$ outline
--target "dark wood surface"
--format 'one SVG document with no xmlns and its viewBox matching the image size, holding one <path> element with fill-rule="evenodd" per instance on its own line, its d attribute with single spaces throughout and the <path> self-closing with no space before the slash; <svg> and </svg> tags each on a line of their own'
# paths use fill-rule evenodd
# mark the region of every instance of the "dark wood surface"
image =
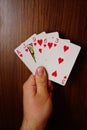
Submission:
<svg viewBox="0 0 87 130">
<path fill-rule="evenodd" d="M 80 45 L 82 48 L 81 52 L 77 60 L 70 76 L 66 85 L 66 87 L 62 87 L 58 84 L 54 84 L 53 99 L 53 112 L 46 129 L 48 130 L 52 129 L 53 130 L 87 130 L 87 0 L 0 0 L 0 130 L 18 130 L 21 124 L 22 118 L 22 86 L 24 82 L 30 74 L 30 72 L 14 53 L 14 49 L 22 42 L 28 38 L 28 37 L 34 33 L 39 33 L 42 31 L 50 32 L 53 31 L 58 31 L 61 38 L 67 38 L 76 44 Z"/>
</svg>

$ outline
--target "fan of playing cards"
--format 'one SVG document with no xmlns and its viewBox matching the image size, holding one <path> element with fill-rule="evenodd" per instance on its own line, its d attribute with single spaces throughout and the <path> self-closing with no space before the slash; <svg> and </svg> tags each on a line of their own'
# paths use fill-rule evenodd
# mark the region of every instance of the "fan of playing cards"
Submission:
<svg viewBox="0 0 87 130">
<path fill-rule="evenodd" d="M 80 51 L 81 47 L 70 42 L 70 40 L 64 39 L 59 38 L 59 33 L 57 32 L 47 33 L 43 32 L 39 34 L 34 34 L 30 37 L 14 50 L 15 52 L 18 56 L 30 70 L 34 75 L 35 72 L 37 67 L 40 66 L 44 66 L 47 71 L 49 80 L 51 80 L 64 86 L 65 85 L 68 78 L 75 62 L 78 55 Z"/>
</svg>

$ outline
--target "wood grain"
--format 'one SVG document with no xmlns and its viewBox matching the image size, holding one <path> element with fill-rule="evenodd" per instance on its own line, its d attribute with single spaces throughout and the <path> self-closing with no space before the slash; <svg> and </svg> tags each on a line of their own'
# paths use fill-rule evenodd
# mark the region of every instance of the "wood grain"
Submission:
<svg viewBox="0 0 87 130">
<path fill-rule="evenodd" d="M 39 33 L 42 31 L 50 32 L 53 31 L 57 31 L 60 33 L 60 37 L 69 39 L 76 44 L 81 46 L 82 48 L 81 52 L 75 65 L 73 69 L 69 79 L 65 87 L 61 87 L 60 85 L 54 83 L 53 100 L 53 112 L 51 117 L 47 125 L 46 130 L 52 129 L 55 130 L 87 130 L 87 0 L 0 0 L 0 130 L 18 130 L 20 127 L 22 119 L 22 86 L 24 82 L 30 74 L 30 72 L 14 53 L 14 49 L 22 42 L 34 33 Z"/>
</svg>

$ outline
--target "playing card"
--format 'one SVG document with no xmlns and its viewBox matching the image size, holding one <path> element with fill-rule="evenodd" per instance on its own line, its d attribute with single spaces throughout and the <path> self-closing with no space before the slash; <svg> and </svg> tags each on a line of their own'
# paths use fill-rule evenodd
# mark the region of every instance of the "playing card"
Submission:
<svg viewBox="0 0 87 130">
<path fill-rule="evenodd" d="M 30 70 L 34 75 L 36 70 L 36 69 L 38 65 L 36 62 L 36 56 L 35 55 L 33 46 L 36 44 L 36 37 L 35 39 L 36 34 L 34 34 L 30 37 L 19 46 L 14 50 L 14 51 L 23 62 L 28 68 L 29 70 L 30 68 Z M 45 34 L 45 32 L 42 32 L 42 34 Z"/>
<path fill-rule="evenodd" d="M 47 33 L 41 33 L 43 34 L 36 35 L 36 45 L 34 47 L 36 57 L 38 64 L 39 62 L 42 66 L 44 64 L 41 62 L 44 62 L 44 59 L 43 60 L 42 57 L 44 58 L 44 55 L 46 52 L 45 53 L 46 49 L 46 48 L 50 47 L 50 43 L 51 45 L 50 41 L 48 44 L 49 39 L 55 40 L 55 44 L 57 44 L 59 36 L 58 32 L 52 32 L 54 33 L 49 33 L 45 34 Z"/>
<path fill-rule="evenodd" d="M 53 53 L 54 52 L 55 52 L 56 47 L 58 49 L 60 45 L 60 41 L 69 43 L 70 41 L 71 40 L 67 40 L 58 38 L 53 38 L 55 39 L 47 37 L 47 44 L 45 48 L 45 53 L 43 53 L 43 58 L 44 56 L 46 61 L 47 57 L 51 56 Z M 59 51 L 61 50 L 56 50 Z"/>
<path fill-rule="evenodd" d="M 64 41 L 61 39 L 60 38 L 58 45 L 55 49 L 51 50 L 51 53 L 47 54 L 47 58 L 45 55 L 44 68 L 45 66 L 48 73 L 49 79 L 55 82 L 59 83 L 59 84 L 64 86 L 65 85 L 67 80 L 68 80 L 69 75 L 72 69 L 78 55 L 81 48 L 81 47 L 69 42 L 65 41 Z"/>
<path fill-rule="evenodd" d="M 14 50 L 15 52 L 18 56 L 28 68 L 32 73 L 35 73 L 37 67 L 36 63 L 33 58 L 28 48 L 26 46 L 25 48 L 25 43 L 23 43 Z"/>
</svg>

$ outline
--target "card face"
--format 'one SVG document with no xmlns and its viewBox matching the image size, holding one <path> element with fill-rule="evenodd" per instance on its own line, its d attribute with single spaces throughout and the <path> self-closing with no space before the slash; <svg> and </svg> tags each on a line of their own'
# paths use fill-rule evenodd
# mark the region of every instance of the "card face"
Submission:
<svg viewBox="0 0 87 130">
<path fill-rule="evenodd" d="M 43 44 L 45 44 L 47 42 L 46 39 L 46 33 L 42 33 L 38 35 L 36 35 L 36 44 L 32 43 L 34 44 L 34 49 L 36 57 L 36 60 L 39 64 L 42 59 L 40 58 L 43 57 L 43 53 L 44 49 Z"/>
<path fill-rule="evenodd" d="M 28 68 L 29 68 L 27 60 L 22 50 L 22 49 L 21 45 L 17 47 L 14 51 L 17 55 L 23 62 Z"/>
<path fill-rule="evenodd" d="M 15 52 L 18 56 L 28 68 L 32 73 L 35 73 L 37 67 L 36 63 L 32 57 L 32 56 L 28 48 L 26 46 L 25 48 L 25 43 L 23 43 L 14 50 Z"/>
<path fill-rule="evenodd" d="M 74 44 L 68 42 L 64 42 L 60 40 L 59 43 L 59 45 L 54 49 L 56 50 L 52 50 L 51 53 L 52 54 L 49 54 L 44 63 L 45 63 L 46 68 L 48 73 L 49 79 L 55 82 L 59 83 L 59 84 L 64 86 L 65 85 L 67 81 L 71 71 L 78 55 L 81 48 L 81 47 Z"/>
<path fill-rule="evenodd" d="M 26 41 L 25 40 L 25 45 L 29 50 L 35 62 L 36 62 L 38 57 L 36 51 L 35 51 L 37 47 L 38 49 L 39 45 L 40 47 L 42 43 L 41 44 L 42 40 L 41 39 L 39 40 L 36 39 L 37 35 L 35 34 L 33 35 Z M 44 34 L 45 36 L 45 32 L 43 32 L 39 34 L 39 37 L 43 37 Z"/>
<path fill-rule="evenodd" d="M 49 80 L 51 80 L 55 82 L 61 84 L 59 85 L 65 86 L 66 83 L 71 72 L 77 57 L 81 49 L 81 47 L 70 42 L 71 41 L 67 39 L 63 39 L 59 38 L 59 33 L 57 32 L 47 33 L 43 32 L 39 34 L 34 34 L 30 37 L 14 50 L 15 52 L 18 56 L 24 63 L 34 75 L 37 68 L 37 67 L 42 66 L 47 70 Z"/>
<path fill-rule="evenodd" d="M 53 56 L 53 52 L 54 54 L 56 49 L 57 49 L 57 53 L 61 52 L 60 51 L 60 46 L 63 44 L 59 44 L 64 42 L 65 43 L 70 43 L 70 40 L 66 40 L 58 38 L 57 43 L 56 41 L 55 43 L 56 39 L 53 39 L 49 38 L 47 45 L 48 45 L 45 50 L 45 54 L 44 53 L 45 59 L 46 60 L 48 56 L 49 58 L 52 54 Z M 45 56 L 46 53 L 47 57 Z"/>
<path fill-rule="evenodd" d="M 47 33 L 42 33 L 38 35 L 36 35 L 36 45 L 34 47 L 35 53 L 37 58 L 37 62 L 43 65 L 42 61 L 43 63 L 44 61 L 44 59 L 42 60 L 42 56 L 44 58 L 44 56 L 46 52 L 46 48 L 50 48 L 51 46 L 51 42 L 48 42 L 50 38 L 52 42 L 52 39 L 54 41 L 55 41 L 54 45 L 56 45 L 58 41 L 58 36 L 59 38 L 58 32 L 52 32 L 54 33 L 49 33 L 45 34 Z M 52 43 L 52 44 L 53 44 L 54 43 Z"/>
</svg>

